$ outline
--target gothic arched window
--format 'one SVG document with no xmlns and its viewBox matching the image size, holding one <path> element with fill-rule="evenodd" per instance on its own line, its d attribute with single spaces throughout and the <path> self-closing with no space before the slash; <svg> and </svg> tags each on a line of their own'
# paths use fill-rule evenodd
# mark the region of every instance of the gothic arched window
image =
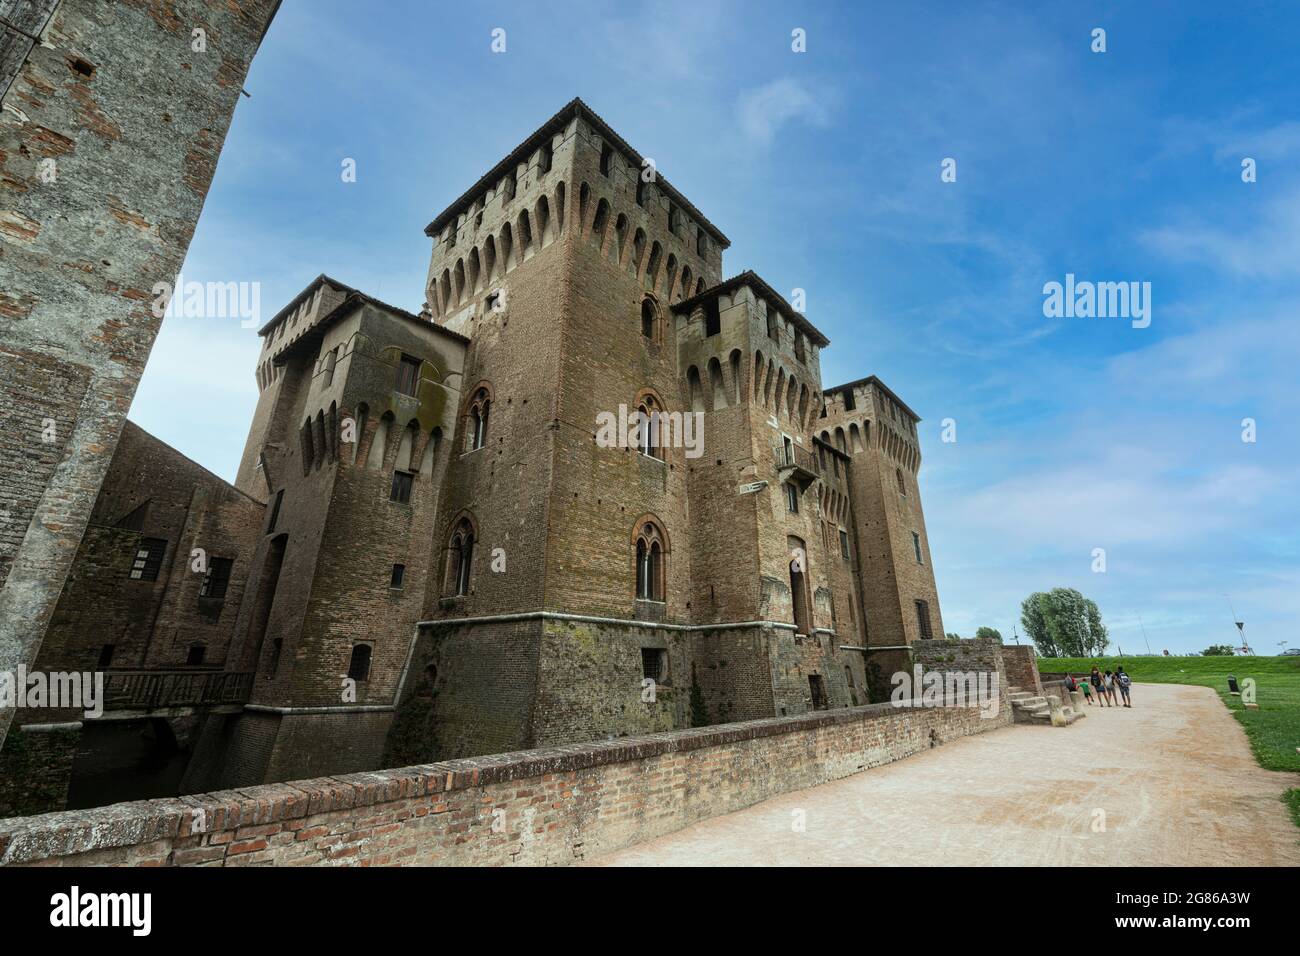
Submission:
<svg viewBox="0 0 1300 956">
<path fill-rule="evenodd" d="M 636 597 L 640 600 L 664 601 L 664 558 L 665 544 L 662 530 L 652 521 L 645 521 L 636 536 Z"/>
<path fill-rule="evenodd" d="M 484 387 L 477 390 L 473 397 L 467 418 L 468 428 L 468 450 L 472 451 L 484 447 L 486 442 L 491 401 L 491 397 L 488 388 Z"/>
<path fill-rule="evenodd" d="M 475 537 L 473 525 L 468 518 L 462 518 L 456 525 L 451 537 L 447 565 L 446 584 L 446 592 L 452 595 L 461 596 L 469 593 Z"/>
</svg>

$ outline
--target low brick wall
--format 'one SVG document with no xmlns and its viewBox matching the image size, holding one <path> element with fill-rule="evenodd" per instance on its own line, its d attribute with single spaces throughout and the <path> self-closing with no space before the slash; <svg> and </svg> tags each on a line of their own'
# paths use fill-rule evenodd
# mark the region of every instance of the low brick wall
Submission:
<svg viewBox="0 0 1300 956">
<path fill-rule="evenodd" d="M 1003 707 L 995 718 L 980 718 L 978 708 L 901 708 L 879 703 L 863 707 L 380 771 L 0 821 L 0 863 L 55 865 L 441 865 L 568 864 L 672 832 L 699 820 L 738 810 L 774 796 L 840 778 L 914 754 L 967 735 L 1009 725 L 1011 709 Z"/>
<path fill-rule="evenodd" d="M 1036 693 L 1042 693 L 1042 677 L 1038 670 L 1034 648 L 1027 645 L 1005 645 L 1001 648 L 1008 682 L 1024 690 Z"/>
</svg>

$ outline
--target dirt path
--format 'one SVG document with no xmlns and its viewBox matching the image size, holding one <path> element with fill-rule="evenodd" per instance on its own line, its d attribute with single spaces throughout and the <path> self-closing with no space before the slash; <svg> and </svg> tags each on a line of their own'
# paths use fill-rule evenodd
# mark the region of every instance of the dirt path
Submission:
<svg viewBox="0 0 1300 956">
<path fill-rule="evenodd" d="M 1300 865 L 1300 835 L 1280 797 L 1285 788 L 1300 786 L 1300 775 L 1261 770 L 1251 754 L 1245 733 L 1210 688 L 1177 685 L 1136 685 L 1133 709 L 1084 708 L 1089 716 L 1066 729 L 1021 725 L 955 741 L 936 750 L 838 781 L 788 795 L 598 859 L 596 865 L 885 865 L 906 864 L 975 865 Z M 1092 831 L 1096 811 L 1104 811 L 1105 832 Z M 791 823 L 802 809 L 807 829 L 795 833 Z"/>
</svg>

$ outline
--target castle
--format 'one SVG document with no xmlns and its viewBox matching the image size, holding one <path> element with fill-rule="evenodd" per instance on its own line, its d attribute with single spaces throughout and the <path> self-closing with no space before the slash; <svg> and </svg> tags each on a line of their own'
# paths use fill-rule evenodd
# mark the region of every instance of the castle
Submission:
<svg viewBox="0 0 1300 956">
<path fill-rule="evenodd" d="M 575 98 L 428 224 L 433 246 L 421 314 L 390 306 L 322 275 L 261 328 L 257 406 L 233 487 L 128 424 L 38 659 L 41 670 L 103 670 L 111 693 L 103 725 L 148 721 L 154 735 L 183 735 L 192 754 L 169 785 L 191 792 L 853 706 L 877 699 L 915 641 L 944 635 L 919 491 L 918 416 L 875 376 L 823 388 L 819 355 L 829 340 L 779 293 L 751 271 L 723 278 L 726 236 L 582 101 Z M 90 727 L 21 711 L 16 720 L 54 777 L 95 761 Z M 599 421 L 623 408 L 647 416 L 699 413 L 703 435 L 693 451 L 634 428 L 631 442 L 599 442 Z"/>
</svg>

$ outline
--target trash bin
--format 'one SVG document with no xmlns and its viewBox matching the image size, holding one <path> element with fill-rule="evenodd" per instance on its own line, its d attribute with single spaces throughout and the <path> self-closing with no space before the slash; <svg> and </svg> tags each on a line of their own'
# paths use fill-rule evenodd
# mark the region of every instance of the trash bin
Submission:
<svg viewBox="0 0 1300 956">
<path fill-rule="evenodd" d="M 1235 695 L 1240 693 L 1239 687 L 1236 678 L 1232 675 L 1228 675 L 1227 678 L 1230 693 Z"/>
</svg>

